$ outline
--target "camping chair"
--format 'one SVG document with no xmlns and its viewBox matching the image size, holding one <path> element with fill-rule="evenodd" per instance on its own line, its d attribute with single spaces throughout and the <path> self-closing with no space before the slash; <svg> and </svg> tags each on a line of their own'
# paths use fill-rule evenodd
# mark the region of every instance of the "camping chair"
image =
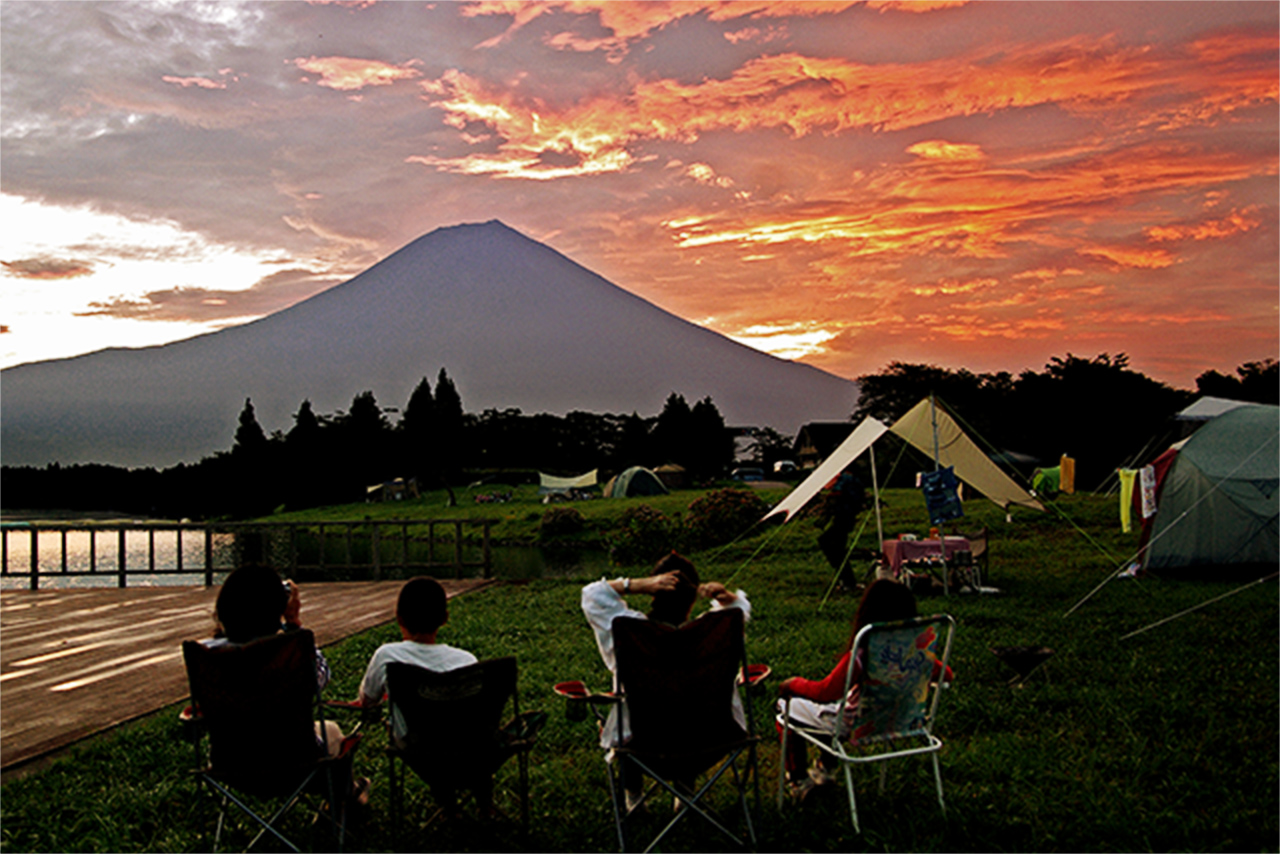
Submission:
<svg viewBox="0 0 1280 854">
<path fill-rule="evenodd" d="M 978 586 L 988 584 L 989 558 L 989 541 L 990 533 L 989 528 L 985 526 L 978 531 L 962 534 L 970 543 L 970 554 L 973 568 L 977 571 L 976 580 Z"/>
<path fill-rule="evenodd" d="M 644 851 L 651 851 L 687 815 L 696 814 L 741 846 L 744 840 L 728 828 L 705 802 L 710 789 L 721 779 L 732 781 L 744 819 L 747 839 L 754 848 L 755 834 L 746 797 L 746 785 L 753 782 L 758 809 L 759 796 L 756 769 L 756 737 L 751 712 L 751 691 L 745 691 L 745 728 L 735 719 L 734 704 L 740 674 L 753 675 L 745 660 L 742 610 L 733 607 L 709 613 L 678 628 L 638 618 L 617 617 L 612 625 L 617 663 L 619 713 L 624 723 L 606 761 L 620 850 L 626 851 L 626 825 L 651 793 L 662 789 L 678 800 L 674 814 Z M 638 804 L 629 810 L 624 797 L 624 779 L 631 774 L 651 780 Z M 693 782 L 702 772 L 710 772 L 700 787 Z"/>
<path fill-rule="evenodd" d="M 528 788 L 528 755 L 547 716 L 541 712 L 520 712 L 517 685 L 517 663 L 515 657 L 503 657 L 441 672 L 398 662 L 387 664 L 388 693 L 393 715 L 401 714 L 407 730 L 403 741 L 392 739 L 387 749 L 391 787 L 393 827 L 399 829 L 404 797 L 403 772 L 397 773 L 398 764 L 406 765 L 428 785 L 439 807 L 427 824 L 456 805 L 456 792 L 461 789 L 473 794 L 492 786 L 495 772 L 513 755 L 518 758 L 518 779 L 516 788 L 522 832 L 527 833 L 529 821 Z M 513 707 L 513 719 L 503 727 L 501 717 L 509 699 Z"/>
<path fill-rule="evenodd" d="M 849 698 L 834 732 L 802 725 L 790 719 L 790 697 L 776 720 L 782 732 L 782 756 L 786 756 L 788 738 L 793 735 L 802 738 L 842 764 L 854 830 L 860 832 L 851 766 L 925 754 L 931 754 L 939 804 L 945 816 L 942 782 L 937 754 L 944 742 L 932 732 L 940 695 L 940 680 L 935 684 L 934 673 L 945 674 L 956 621 L 946 614 L 898 622 L 869 624 L 857 633 L 845 684 L 845 698 Z M 778 805 L 783 803 L 786 771 L 780 770 Z M 854 669 L 857 661 L 865 662 L 859 684 L 854 684 Z M 945 634 L 941 656 L 936 651 L 940 633 Z M 881 765 L 881 791 L 884 787 L 885 765 Z"/>
<path fill-rule="evenodd" d="M 327 817 L 336 826 L 336 849 L 341 850 L 347 834 L 347 804 L 352 785 L 352 760 L 362 736 L 356 734 L 345 738 L 336 756 L 330 759 L 326 745 L 318 744 L 314 720 L 324 719 L 317 682 L 314 635 L 309 630 L 297 630 L 239 644 L 209 648 L 194 640 L 182 645 L 193 703 L 180 716 L 201 765 L 193 773 L 221 803 L 213 849 L 217 851 L 229 806 L 234 805 L 262 828 L 244 850 L 249 850 L 268 832 L 293 852 L 300 849 L 282 833 L 281 824 L 291 808 L 308 794 L 319 795 L 327 806 Z M 249 801 L 281 801 L 281 805 L 268 818 Z M 201 749 L 208 734 L 207 751 Z"/>
</svg>

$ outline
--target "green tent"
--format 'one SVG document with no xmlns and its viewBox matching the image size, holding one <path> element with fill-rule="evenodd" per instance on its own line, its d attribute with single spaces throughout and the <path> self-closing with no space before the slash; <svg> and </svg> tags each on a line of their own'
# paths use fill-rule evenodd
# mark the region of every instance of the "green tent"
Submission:
<svg viewBox="0 0 1280 854">
<path fill-rule="evenodd" d="M 1150 524 L 1145 567 L 1159 571 L 1198 567 L 1275 566 L 1280 560 L 1280 536 L 1278 532 L 1280 493 L 1280 406 L 1248 405 L 1226 412 L 1207 422 L 1186 441 L 1157 485 L 1157 511 Z"/>
<path fill-rule="evenodd" d="M 654 472 L 644 467 L 635 466 L 627 469 L 608 481 L 604 489 L 604 497 L 627 497 L 668 494 L 668 490 Z"/>
</svg>

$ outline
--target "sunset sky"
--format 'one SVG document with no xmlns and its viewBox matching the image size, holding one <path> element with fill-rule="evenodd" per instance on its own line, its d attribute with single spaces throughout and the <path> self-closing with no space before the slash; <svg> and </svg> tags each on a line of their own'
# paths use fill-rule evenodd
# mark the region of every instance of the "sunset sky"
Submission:
<svg viewBox="0 0 1280 854">
<path fill-rule="evenodd" d="M 0 3 L 0 365 L 176 340 L 271 313 L 356 274 L 411 240 L 440 226 L 498 219 L 659 306 L 752 346 L 853 378 L 904 360 L 979 371 L 1041 369 L 1051 356 L 1128 352 L 1133 368 L 1186 389 L 1200 372 L 1278 355 L 1280 286 L 1277 208 L 1280 149 L 1280 4 L 1272 2 L 612 2 L 6 2 Z"/>
</svg>

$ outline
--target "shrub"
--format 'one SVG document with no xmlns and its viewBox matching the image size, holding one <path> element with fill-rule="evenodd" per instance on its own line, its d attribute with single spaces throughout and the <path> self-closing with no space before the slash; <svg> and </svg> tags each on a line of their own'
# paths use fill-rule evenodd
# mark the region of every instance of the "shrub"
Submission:
<svg viewBox="0 0 1280 854">
<path fill-rule="evenodd" d="M 547 510 L 542 516 L 539 529 L 540 537 L 543 539 L 580 533 L 585 527 L 585 520 L 583 516 L 576 508 L 568 507 L 559 507 Z"/>
<path fill-rule="evenodd" d="M 754 491 L 734 488 L 727 488 L 710 493 L 694 501 L 689 506 L 684 528 L 685 547 L 694 550 L 720 545 L 731 541 L 748 529 L 767 512 L 769 506 Z"/>
<path fill-rule="evenodd" d="M 616 564 L 625 566 L 655 562 L 674 548 L 677 530 L 677 526 L 664 514 L 648 505 L 639 505 L 624 512 L 619 519 L 618 524 L 610 537 L 610 558 Z"/>
</svg>

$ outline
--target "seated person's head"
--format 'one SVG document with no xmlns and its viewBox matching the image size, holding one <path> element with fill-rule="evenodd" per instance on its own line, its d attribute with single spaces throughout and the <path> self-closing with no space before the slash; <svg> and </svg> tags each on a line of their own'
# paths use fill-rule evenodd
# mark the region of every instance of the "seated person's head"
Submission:
<svg viewBox="0 0 1280 854">
<path fill-rule="evenodd" d="M 272 635 L 280 631 L 282 616 L 288 603 L 288 595 L 278 574 L 266 565 L 251 564 L 238 568 L 227 577 L 220 588 L 216 604 L 217 620 L 226 638 L 233 643 L 244 643 L 257 638 Z"/>
<path fill-rule="evenodd" d="M 661 591 L 653 595 L 649 618 L 654 621 L 678 626 L 687 621 L 697 596 L 700 579 L 697 571 L 692 562 L 674 552 L 663 558 L 656 565 L 652 574 L 659 575 L 675 571 L 679 573 L 680 583 L 673 591 Z"/>
<path fill-rule="evenodd" d="M 850 644 L 860 629 L 871 623 L 880 623 L 911 619 L 917 616 L 917 603 L 914 595 L 908 587 L 892 580 L 886 578 L 875 580 L 864 593 L 855 616 Z"/>
<path fill-rule="evenodd" d="M 397 602 L 396 617 L 403 633 L 414 636 L 429 635 L 434 633 L 448 621 L 447 596 L 442 586 L 432 577 L 419 576 L 411 579 L 402 586 Z"/>
</svg>

